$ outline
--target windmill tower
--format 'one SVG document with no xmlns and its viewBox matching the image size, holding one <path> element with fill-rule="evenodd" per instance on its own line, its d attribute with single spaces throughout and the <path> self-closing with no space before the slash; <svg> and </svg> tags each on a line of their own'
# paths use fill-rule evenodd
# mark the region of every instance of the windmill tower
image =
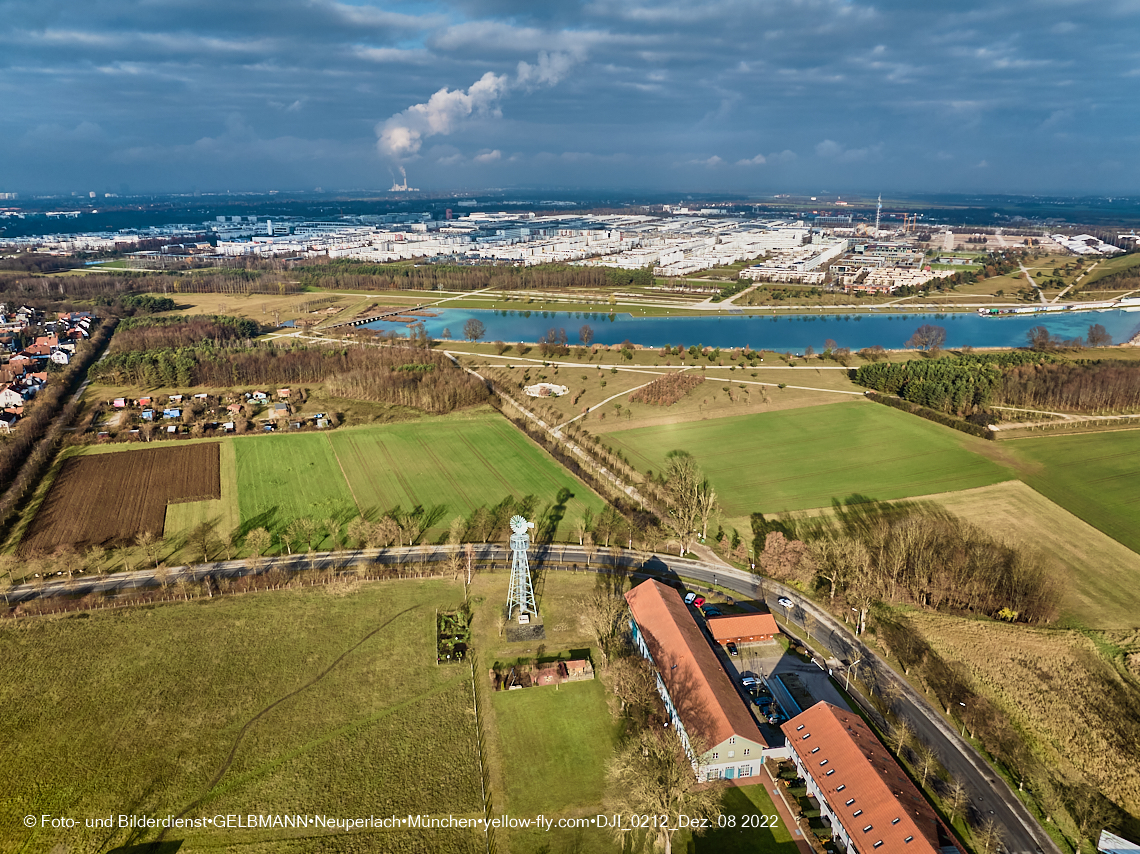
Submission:
<svg viewBox="0 0 1140 854">
<path fill-rule="evenodd" d="M 879 234 L 881 214 L 882 205 L 881 202 L 881 192 L 878 197 L 878 202 L 876 211 L 875 232 L 874 236 L 877 240 Z"/>
<path fill-rule="evenodd" d="M 538 617 L 531 581 L 527 553 L 529 542 L 528 529 L 533 529 L 533 522 L 529 522 L 519 515 L 514 515 L 510 521 L 511 530 L 510 545 L 513 555 L 508 597 L 508 621 L 513 615 L 516 604 L 519 608 L 518 619 L 519 624 L 530 624 L 532 616 Z"/>
</svg>

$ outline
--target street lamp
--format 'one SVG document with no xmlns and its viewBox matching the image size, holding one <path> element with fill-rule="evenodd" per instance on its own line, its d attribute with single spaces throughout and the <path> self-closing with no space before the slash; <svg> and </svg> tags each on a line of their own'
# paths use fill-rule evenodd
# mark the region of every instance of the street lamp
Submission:
<svg viewBox="0 0 1140 854">
<path fill-rule="evenodd" d="M 851 670 L 855 668 L 862 661 L 861 657 L 852 664 L 848 666 L 845 676 L 846 676 L 845 692 L 849 693 L 850 678 L 851 674 Z"/>
<path fill-rule="evenodd" d="M 965 737 L 965 718 L 964 720 L 965 711 L 962 714 L 962 728 L 961 733 L 963 740 Z M 966 708 L 966 703 L 962 702 L 957 703 L 965 710 Z"/>
</svg>

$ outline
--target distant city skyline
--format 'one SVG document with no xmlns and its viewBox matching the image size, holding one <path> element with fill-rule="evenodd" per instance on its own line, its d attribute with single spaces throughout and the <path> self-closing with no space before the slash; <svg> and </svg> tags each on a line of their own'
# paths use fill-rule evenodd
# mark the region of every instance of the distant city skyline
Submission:
<svg viewBox="0 0 1140 854">
<path fill-rule="evenodd" d="M 839 0 L 529 4 L 510 0 L 388 3 L 268 0 L 80 4 L 0 0 L 5 27 L 0 32 L 0 192 L 154 192 L 382 188 L 402 180 L 427 192 L 498 187 L 629 188 L 655 192 L 952 193 L 1129 194 L 1140 192 L 1140 112 L 1135 107 L 1140 68 L 1140 5 L 1133 2 L 878 2 Z"/>
</svg>

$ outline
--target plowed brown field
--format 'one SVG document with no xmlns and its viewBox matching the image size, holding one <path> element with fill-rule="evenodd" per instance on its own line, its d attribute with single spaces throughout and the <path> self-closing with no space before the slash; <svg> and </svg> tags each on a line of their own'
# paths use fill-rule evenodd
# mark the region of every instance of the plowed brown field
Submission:
<svg viewBox="0 0 1140 854">
<path fill-rule="evenodd" d="M 50 552 L 64 544 L 81 548 L 95 544 L 110 545 L 130 540 L 143 531 L 162 534 L 167 504 L 220 498 L 219 447 L 217 442 L 74 457 L 66 462 L 21 544 L 21 553 Z"/>
</svg>

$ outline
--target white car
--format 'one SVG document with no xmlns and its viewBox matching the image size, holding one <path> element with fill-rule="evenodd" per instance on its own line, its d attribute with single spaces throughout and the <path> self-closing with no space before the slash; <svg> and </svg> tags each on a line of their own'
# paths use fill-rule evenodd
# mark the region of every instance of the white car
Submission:
<svg viewBox="0 0 1140 854">
<path fill-rule="evenodd" d="M 778 602 L 782 607 L 789 608 L 794 607 L 794 603 L 789 599 L 785 597 L 779 597 Z"/>
</svg>

